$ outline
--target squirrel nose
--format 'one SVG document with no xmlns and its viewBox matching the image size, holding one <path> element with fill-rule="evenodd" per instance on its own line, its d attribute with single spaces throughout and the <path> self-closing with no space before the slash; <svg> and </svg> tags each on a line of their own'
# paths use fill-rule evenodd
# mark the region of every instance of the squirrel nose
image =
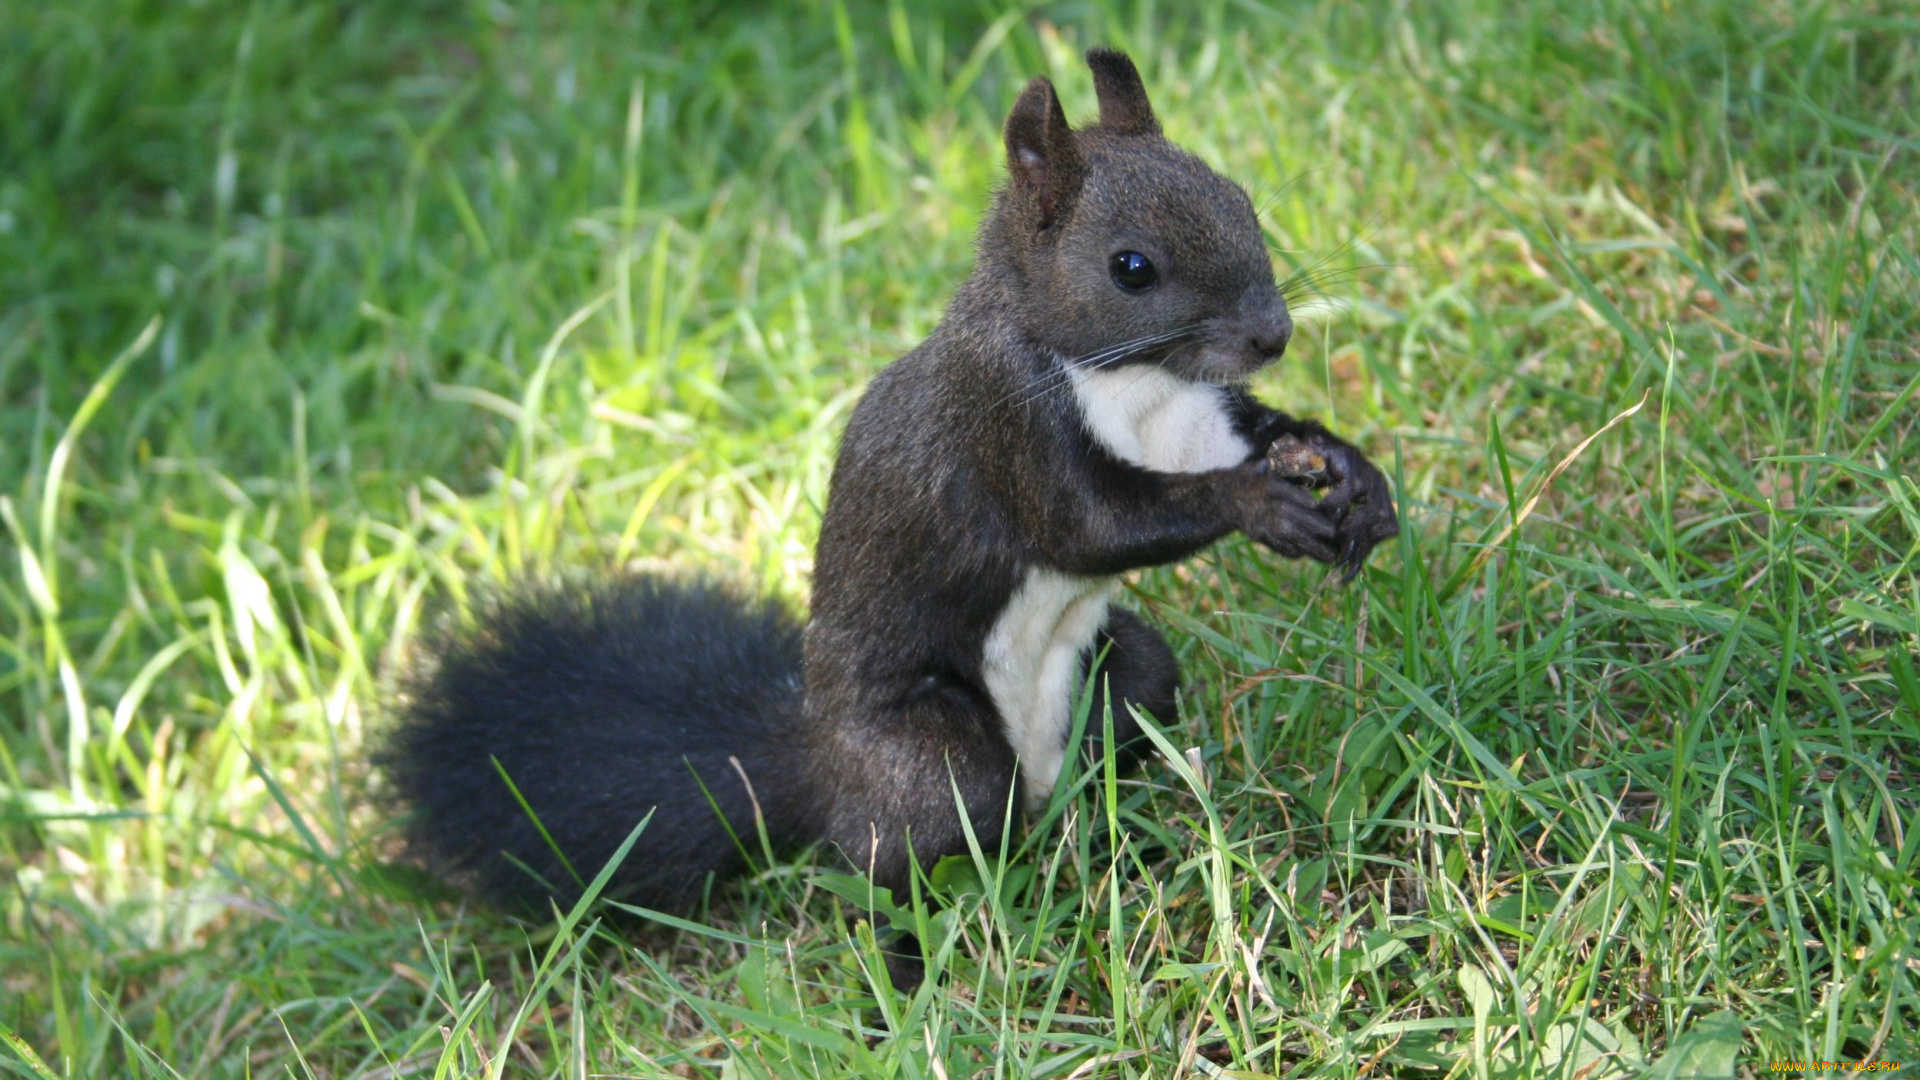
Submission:
<svg viewBox="0 0 1920 1080">
<path fill-rule="evenodd" d="M 1289 316 L 1283 313 L 1260 320 L 1250 332 L 1247 343 L 1250 351 L 1264 359 L 1275 359 L 1283 354 L 1292 334 L 1293 326 Z"/>
</svg>

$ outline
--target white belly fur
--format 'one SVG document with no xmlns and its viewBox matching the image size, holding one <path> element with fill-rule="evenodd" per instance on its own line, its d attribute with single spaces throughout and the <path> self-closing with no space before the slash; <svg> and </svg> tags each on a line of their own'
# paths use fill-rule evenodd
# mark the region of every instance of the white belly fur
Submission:
<svg viewBox="0 0 1920 1080">
<path fill-rule="evenodd" d="M 1028 809 L 1045 802 L 1061 770 L 1072 713 L 1071 704 L 1080 679 L 1080 657 L 1106 620 L 1109 594 L 1117 579 L 1075 576 L 1031 566 L 985 640 L 982 675 L 1022 768 Z"/>
<path fill-rule="evenodd" d="M 1081 577 L 1034 565 L 1027 572 L 986 638 L 982 675 L 1021 764 L 1029 810 L 1045 802 L 1059 775 L 1080 677 L 1080 661 L 1107 618 L 1108 597 L 1118 579 Z M 1197 472 L 1235 466 L 1246 459 L 1250 447 L 1234 430 L 1224 391 L 1217 387 L 1184 380 L 1156 367 L 1141 366 L 1090 372 L 1072 371 L 1075 397 L 1090 434 L 1119 459 L 1158 472 Z"/>
</svg>

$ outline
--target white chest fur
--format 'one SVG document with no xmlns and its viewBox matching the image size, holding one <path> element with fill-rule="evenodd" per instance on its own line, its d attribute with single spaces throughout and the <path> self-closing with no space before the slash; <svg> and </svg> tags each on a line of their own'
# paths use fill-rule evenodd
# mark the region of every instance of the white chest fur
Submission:
<svg viewBox="0 0 1920 1080">
<path fill-rule="evenodd" d="M 1117 579 L 1080 577 L 1037 566 L 1030 567 L 986 638 L 982 675 L 1021 764 L 1029 809 L 1044 803 L 1058 777 L 1071 720 L 1073 700 L 1080 686 L 1082 660 L 1107 617 L 1108 597 Z M 1072 374 L 1075 397 L 1090 433 L 1118 458 L 1144 468 L 1166 472 L 1194 472 L 1233 466 L 1246 459 L 1249 445 L 1234 431 L 1223 390 L 1143 366 Z"/>
<path fill-rule="evenodd" d="M 1143 365 L 1090 371 L 1072 370 L 1073 389 L 1089 430 L 1114 456 L 1135 465 L 1160 472 L 1199 472 L 1239 465 L 1250 453 L 1249 444 L 1235 431 L 1224 389 L 1184 379 L 1155 366 Z"/>
</svg>

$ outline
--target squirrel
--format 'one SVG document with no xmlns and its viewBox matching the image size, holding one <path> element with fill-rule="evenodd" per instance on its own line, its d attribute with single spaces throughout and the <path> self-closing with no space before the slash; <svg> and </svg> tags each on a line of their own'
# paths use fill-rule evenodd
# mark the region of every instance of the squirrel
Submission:
<svg viewBox="0 0 1920 1080">
<path fill-rule="evenodd" d="M 900 898 L 917 867 L 967 851 L 962 812 L 979 838 L 1000 836 L 1009 811 L 1044 804 L 1066 760 L 1075 693 L 1092 682 L 1092 717 L 1110 715 L 1116 760 L 1136 764 L 1143 740 L 1128 705 L 1159 719 L 1174 718 L 1180 673 L 1169 644 L 1136 614 L 1109 601 L 1123 572 L 1181 560 L 1236 530 L 1282 555 L 1336 564 L 1351 580 L 1375 545 L 1398 533 L 1391 491 L 1379 468 L 1318 424 L 1265 407 L 1244 388 L 1249 376 L 1283 354 L 1293 330 L 1252 203 L 1244 190 L 1165 138 L 1135 66 L 1123 52 L 1095 48 L 1086 55 L 1098 97 L 1098 123 L 1072 129 L 1047 78 L 1027 83 L 1003 126 L 1008 173 L 977 233 L 977 263 L 928 339 L 877 374 L 849 419 L 836 460 L 817 548 L 810 621 L 714 583 L 635 575 L 588 585 L 533 587 L 498 599 L 471 630 L 454 632 L 407 690 L 383 758 L 391 784 L 413 810 L 406 834 L 415 854 L 511 904 L 579 896 L 575 867 L 590 878 L 649 813 L 653 815 L 610 886 L 633 905 L 684 911 L 709 881 L 747 869 L 742 842 L 763 827 L 776 853 L 821 845 Z M 1319 467 L 1311 480 L 1288 476 L 1266 453 L 1278 441 L 1307 444 Z M 910 938 L 887 956 L 895 986 L 908 990 L 924 976 Z M 1103 720 L 1089 724 L 1085 750 L 1100 760 Z"/>
</svg>

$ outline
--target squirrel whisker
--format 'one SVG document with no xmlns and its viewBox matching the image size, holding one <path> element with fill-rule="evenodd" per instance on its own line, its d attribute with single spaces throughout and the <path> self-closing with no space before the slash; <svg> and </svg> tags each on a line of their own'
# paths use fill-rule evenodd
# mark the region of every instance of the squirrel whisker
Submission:
<svg viewBox="0 0 1920 1080">
<path fill-rule="evenodd" d="M 1075 371 L 1091 371 L 1100 369 L 1130 357 L 1146 349 L 1189 335 L 1198 329 L 1200 324 L 1192 324 L 1173 330 L 1145 336 L 1102 349 L 1082 357 L 1065 361 L 1060 368 L 1043 373 L 995 405 L 1004 405 L 1016 395 L 1025 394 L 1013 407 L 1020 408 L 1068 382 Z"/>
</svg>

